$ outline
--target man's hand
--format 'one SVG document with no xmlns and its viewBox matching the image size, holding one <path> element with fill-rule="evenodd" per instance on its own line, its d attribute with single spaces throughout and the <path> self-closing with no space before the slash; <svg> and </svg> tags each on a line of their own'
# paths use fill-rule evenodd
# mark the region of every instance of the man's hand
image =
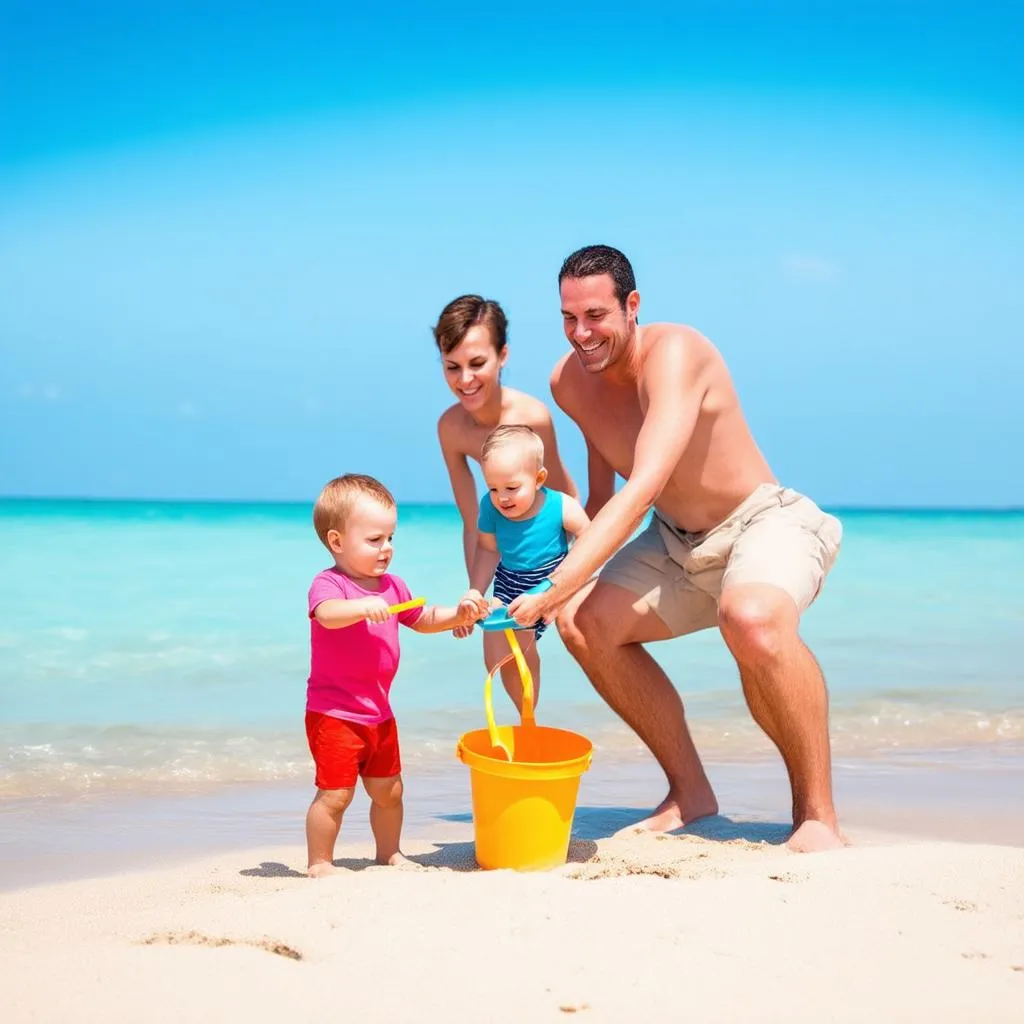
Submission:
<svg viewBox="0 0 1024 1024">
<path fill-rule="evenodd" d="M 541 620 L 546 623 L 552 623 L 570 595 L 562 596 L 552 588 L 541 593 L 535 594 L 524 593 L 517 598 L 509 605 L 508 613 L 520 626 L 530 627 Z"/>
<path fill-rule="evenodd" d="M 387 621 L 391 614 L 389 610 L 389 605 L 383 598 L 377 597 L 368 597 L 362 600 L 361 612 L 364 620 L 373 623 L 379 624 Z"/>
</svg>

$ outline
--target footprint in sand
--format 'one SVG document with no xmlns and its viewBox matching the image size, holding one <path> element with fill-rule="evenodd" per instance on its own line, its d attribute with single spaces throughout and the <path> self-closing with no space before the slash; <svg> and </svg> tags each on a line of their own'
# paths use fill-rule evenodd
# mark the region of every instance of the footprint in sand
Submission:
<svg viewBox="0 0 1024 1024">
<path fill-rule="evenodd" d="M 210 936 L 194 930 L 187 932 L 173 932 L 157 933 L 139 941 L 143 945 L 194 945 L 212 947 L 220 947 L 241 945 L 260 949 L 279 956 L 298 961 L 303 959 L 302 953 L 283 942 L 266 937 L 254 939 Z"/>
</svg>

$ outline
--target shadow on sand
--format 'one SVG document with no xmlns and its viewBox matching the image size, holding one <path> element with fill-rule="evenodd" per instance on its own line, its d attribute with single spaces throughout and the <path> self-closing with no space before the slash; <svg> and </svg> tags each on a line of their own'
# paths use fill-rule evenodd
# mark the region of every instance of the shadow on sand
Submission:
<svg viewBox="0 0 1024 1024">
<path fill-rule="evenodd" d="M 645 809 L 630 807 L 579 807 L 576 812 L 567 863 L 583 864 L 597 853 L 597 840 L 608 838 L 641 819 L 649 812 Z M 719 842 L 742 840 L 753 843 L 784 844 L 791 831 L 790 824 L 754 819 L 736 819 L 721 814 L 702 819 L 670 834 L 676 836 L 692 836 Z M 473 843 L 464 841 L 432 844 L 437 848 L 427 853 L 409 855 L 409 860 L 419 867 L 466 872 L 479 870 L 475 860 Z M 240 870 L 241 876 L 267 878 L 305 877 L 304 873 L 278 862 L 262 862 L 259 866 Z M 379 867 L 372 858 L 340 858 L 333 862 L 336 867 L 356 871 Z M 441 820 L 460 823 L 472 823 L 472 816 L 468 813 L 438 815 Z"/>
<path fill-rule="evenodd" d="M 690 835 L 714 841 L 746 840 L 750 842 L 783 845 L 791 831 L 791 824 L 757 819 L 739 819 L 716 814 L 668 834 L 675 835 Z M 591 841 L 608 838 L 646 817 L 650 812 L 649 808 L 598 806 L 581 806 L 576 809 L 572 833 L 574 842 Z M 462 823 L 472 823 L 472 815 L 468 813 L 440 815 L 441 820 Z"/>
</svg>

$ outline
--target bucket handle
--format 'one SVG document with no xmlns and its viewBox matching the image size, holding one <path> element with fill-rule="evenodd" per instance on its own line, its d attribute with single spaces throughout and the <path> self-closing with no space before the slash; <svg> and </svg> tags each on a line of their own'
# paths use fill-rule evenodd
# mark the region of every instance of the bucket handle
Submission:
<svg viewBox="0 0 1024 1024">
<path fill-rule="evenodd" d="M 484 687 L 484 704 L 489 738 L 492 748 L 503 751 L 507 760 L 511 762 L 513 758 L 512 752 L 500 737 L 494 714 L 492 694 L 492 683 L 493 675 L 505 664 L 512 660 L 513 655 L 509 654 L 499 661 L 487 675 Z"/>
<path fill-rule="evenodd" d="M 514 629 L 506 629 L 505 634 L 518 669 L 522 685 L 523 694 L 522 701 L 521 724 L 525 726 L 535 726 L 533 682 L 531 673 L 522 651 Z"/>
<path fill-rule="evenodd" d="M 484 687 L 484 703 L 489 737 L 492 748 L 503 750 L 509 762 L 513 760 L 512 752 L 500 737 L 494 714 L 492 677 L 505 665 L 514 659 L 519 670 L 523 691 L 521 722 L 522 726 L 535 726 L 533 683 L 532 675 L 513 629 L 507 629 L 505 633 L 512 651 L 497 662 L 487 675 Z"/>
</svg>

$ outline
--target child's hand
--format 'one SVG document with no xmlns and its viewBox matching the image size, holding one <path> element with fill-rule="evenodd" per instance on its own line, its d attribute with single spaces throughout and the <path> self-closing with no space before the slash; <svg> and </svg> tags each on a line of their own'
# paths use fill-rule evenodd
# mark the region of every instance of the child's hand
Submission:
<svg viewBox="0 0 1024 1024">
<path fill-rule="evenodd" d="M 364 619 L 369 622 L 379 624 L 387 621 L 390 617 L 389 607 L 387 602 L 383 598 L 377 597 L 368 597 L 362 600 L 362 614 Z"/>
<path fill-rule="evenodd" d="M 469 637 L 474 631 L 474 626 L 470 623 L 469 625 L 457 626 L 453 628 L 452 633 L 455 638 L 462 639 Z"/>
<path fill-rule="evenodd" d="M 464 596 L 461 600 L 459 605 L 460 611 L 467 609 L 472 616 L 472 622 L 487 617 L 490 611 L 490 605 L 487 599 L 477 590 L 471 589 Z"/>
<path fill-rule="evenodd" d="M 481 597 L 479 601 L 473 595 L 476 593 L 472 591 L 460 600 L 458 607 L 459 626 L 467 627 L 471 630 L 476 621 L 485 616 L 481 614 L 481 601 L 486 607 L 486 602 Z"/>
</svg>

